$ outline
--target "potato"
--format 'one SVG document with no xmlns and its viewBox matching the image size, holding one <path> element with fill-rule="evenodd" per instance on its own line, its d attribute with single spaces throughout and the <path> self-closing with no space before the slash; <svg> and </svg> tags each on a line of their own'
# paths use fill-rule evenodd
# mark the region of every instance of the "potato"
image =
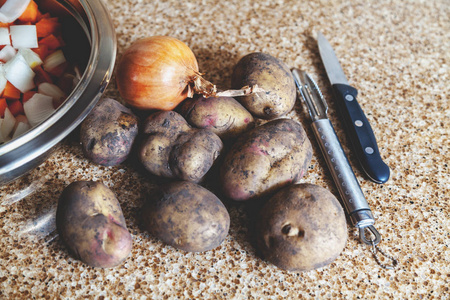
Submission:
<svg viewBox="0 0 450 300">
<path fill-rule="evenodd" d="M 150 115 L 145 121 L 144 128 L 145 137 L 139 149 L 139 158 L 145 168 L 152 174 L 168 178 L 175 178 L 195 182 L 201 181 L 219 155 L 223 147 L 223 144 L 220 138 L 210 130 L 192 128 L 181 115 L 173 111 L 160 111 Z"/>
<path fill-rule="evenodd" d="M 223 140 L 227 140 L 234 139 L 244 132 L 255 127 L 254 117 L 237 101 L 233 98 L 229 97 L 212 97 L 208 98 L 200 97 L 186 99 L 180 106 L 180 112 L 184 117 L 188 123 L 197 128 L 209 129 L 219 136 Z"/>
<path fill-rule="evenodd" d="M 277 119 L 255 128 L 243 134 L 232 146 L 225 158 L 220 171 L 220 179 L 224 194 L 231 199 L 241 201 L 266 195 L 286 185 L 293 183 L 303 177 L 306 172 L 312 157 L 312 147 L 301 124 L 289 119 Z"/>
<path fill-rule="evenodd" d="M 345 247 L 347 239 L 347 228 L 345 214 L 339 202 L 334 195 L 324 188 L 313 184 L 296 184 L 282 189 L 273 196 L 263 207 L 260 213 L 260 217 L 257 223 L 257 245 L 265 259 L 283 269 L 291 271 L 306 271 L 323 267 L 336 259 Z"/>
<path fill-rule="evenodd" d="M 203 252 L 218 247 L 224 240 L 228 234 L 230 223 L 230 218 L 227 210 L 220 200 L 212 193 L 208 190 L 194 183 L 185 181 L 180 181 L 167 184 L 159 188 L 157 192 L 148 193 L 149 196 L 142 211 L 142 219 L 144 228 L 156 237 L 160 239 L 164 242 L 176 248 L 192 252 Z"/>
<path fill-rule="evenodd" d="M 238 62 L 233 71 L 232 78 L 232 88 L 238 89 L 245 86 L 252 86 L 257 85 L 265 91 L 237 98 L 255 117 L 270 120 L 284 115 L 293 109 L 296 99 L 296 86 L 292 75 L 289 69 L 283 62 L 268 54 L 256 52 L 246 55 Z"/>
<path fill-rule="evenodd" d="M 119 203 L 113 192 L 101 182 L 87 181 L 78 181 L 70 184 L 63 191 L 59 199 L 56 216 L 56 223 L 58 231 L 62 239 L 69 249 L 76 257 L 90 266 L 106 268 L 117 266 L 125 260 L 131 251 L 132 247 L 132 238 L 126 226 L 126 223 Z"/>
<path fill-rule="evenodd" d="M 82 123 L 80 131 L 80 137 L 83 151 L 86 157 L 95 163 L 107 166 L 111 166 L 119 164 L 127 158 L 132 148 L 135 139 L 138 133 L 138 119 L 130 110 L 115 100 L 110 98 L 104 98 L 95 106 L 91 112 Z"/>
</svg>

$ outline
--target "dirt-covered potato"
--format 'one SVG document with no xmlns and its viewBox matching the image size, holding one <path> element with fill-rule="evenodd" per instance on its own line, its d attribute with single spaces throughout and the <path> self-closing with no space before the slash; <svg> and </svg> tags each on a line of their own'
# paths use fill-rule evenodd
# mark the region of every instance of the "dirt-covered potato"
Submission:
<svg viewBox="0 0 450 300">
<path fill-rule="evenodd" d="M 347 228 L 345 214 L 339 202 L 331 192 L 319 186 L 311 184 L 296 184 L 282 189 L 273 196 L 262 208 L 257 225 L 257 245 L 265 259 L 283 269 L 293 271 L 306 271 L 323 267 L 336 259 L 345 247 L 347 239 Z"/>
<path fill-rule="evenodd" d="M 240 59 L 233 71 L 232 78 L 232 88 L 237 89 L 246 86 L 252 86 L 257 85 L 265 91 L 237 98 L 254 116 L 264 119 L 273 119 L 284 115 L 292 110 L 296 100 L 296 86 L 292 75 L 288 67 L 280 60 L 268 54 L 256 52 L 247 55 Z"/>
<path fill-rule="evenodd" d="M 78 181 L 72 183 L 65 188 L 60 197 L 58 203 L 56 217 L 56 222 L 58 231 L 62 239 L 74 256 L 89 265 L 95 267 L 100 267 L 105 268 L 117 266 L 125 260 L 131 251 L 132 245 L 132 238 L 126 226 L 126 223 L 120 205 L 114 193 L 101 182 L 87 181 Z"/>
<path fill-rule="evenodd" d="M 223 147 L 223 144 L 220 138 L 210 130 L 193 128 L 187 124 L 186 120 L 179 114 L 173 111 L 160 111 L 150 115 L 146 120 L 144 126 L 145 138 L 140 146 L 139 155 L 140 160 L 145 168 L 152 174 L 168 178 L 178 178 L 184 180 L 195 182 L 201 181 L 219 155 Z"/>
<path fill-rule="evenodd" d="M 234 200 L 246 200 L 268 194 L 284 186 L 295 182 L 305 175 L 312 157 L 312 147 L 301 124 L 289 119 L 277 119 L 266 123 L 243 134 L 232 146 L 225 158 L 220 171 L 220 178 L 223 191 L 226 196 Z"/>
<path fill-rule="evenodd" d="M 235 138 L 244 132 L 255 127 L 254 117 L 237 101 L 233 98 L 229 97 L 213 97 L 205 98 L 201 96 L 194 98 L 190 98 L 184 101 L 180 107 L 180 112 L 184 117 L 188 123 L 197 128 L 209 129 L 219 136 L 223 140 L 227 140 Z"/>
<path fill-rule="evenodd" d="M 168 244 L 176 248 L 192 252 L 203 252 L 218 247 L 224 240 L 228 234 L 230 222 L 230 218 L 227 210 L 220 200 L 210 191 L 194 183 L 185 181 L 179 182 L 172 182 L 161 187 L 155 192 L 150 193 L 142 211 L 142 220 L 144 228 L 156 237 Z"/>
<path fill-rule="evenodd" d="M 95 163 L 107 166 L 117 165 L 124 161 L 128 157 L 135 139 L 138 133 L 138 119 L 130 110 L 114 99 L 108 98 L 104 98 L 97 104 L 82 123 L 80 131 L 80 138 L 84 155 Z"/>
</svg>

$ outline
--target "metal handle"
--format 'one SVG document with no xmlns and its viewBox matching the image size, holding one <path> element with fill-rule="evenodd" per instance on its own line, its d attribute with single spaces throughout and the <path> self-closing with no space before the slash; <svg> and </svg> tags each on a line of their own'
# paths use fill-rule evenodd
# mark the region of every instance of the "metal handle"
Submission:
<svg viewBox="0 0 450 300">
<path fill-rule="evenodd" d="M 312 123 L 312 127 L 317 140 L 330 170 L 335 183 L 341 196 L 344 206 L 351 220 L 353 225 L 359 228 L 363 228 L 374 224 L 375 222 L 371 211 L 358 182 L 349 163 L 331 123 L 328 119 L 321 119 Z"/>
</svg>

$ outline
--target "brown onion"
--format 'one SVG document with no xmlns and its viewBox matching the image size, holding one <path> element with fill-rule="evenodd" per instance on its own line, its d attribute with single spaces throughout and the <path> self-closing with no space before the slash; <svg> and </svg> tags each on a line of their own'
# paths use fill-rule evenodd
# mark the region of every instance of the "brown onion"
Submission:
<svg viewBox="0 0 450 300">
<path fill-rule="evenodd" d="M 154 109 L 163 110 L 172 110 L 181 102 L 188 97 L 192 97 L 194 93 L 201 94 L 206 98 L 213 96 L 236 97 L 264 91 L 256 86 L 250 87 L 246 86 L 239 90 L 228 90 L 217 93 L 215 85 L 202 78 L 195 55 L 187 45 L 175 38 L 164 36 L 155 36 L 135 41 L 124 53 L 118 65 L 116 79 L 120 95 L 128 104 L 136 108 L 146 110 Z"/>
<path fill-rule="evenodd" d="M 174 38 L 165 36 L 154 36 L 136 41 L 126 50 L 122 57 L 118 66 L 116 78 L 119 92 L 123 99 L 132 106 L 141 109 L 150 109 L 171 110 L 175 107 L 188 96 L 192 97 L 194 92 L 212 95 L 215 93 L 215 86 L 202 78 L 199 72 L 196 57 L 189 47 L 184 43 Z"/>
</svg>

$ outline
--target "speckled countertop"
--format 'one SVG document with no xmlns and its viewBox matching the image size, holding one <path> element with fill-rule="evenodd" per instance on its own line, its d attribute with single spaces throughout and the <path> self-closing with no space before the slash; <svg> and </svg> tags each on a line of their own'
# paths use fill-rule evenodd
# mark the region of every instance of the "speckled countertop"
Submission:
<svg viewBox="0 0 450 300">
<path fill-rule="evenodd" d="M 242 204 L 227 204 L 232 219 L 229 236 L 219 248 L 202 253 L 187 253 L 164 245 L 139 227 L 137 216 L 147 187 L 153 184 L 146 175 L 127 163 L 114 167 L 104 167 L 88 162 L 83 156 L 75 135 L 68 137 L 45 163 L 25 177 L 0 189 L 0 299 L 80 298 L 111 299 L 294 299 L 302 298 L 389 299 L 450 299 L 450 220 L 449 216 L 450 184 L 449 164 L 450 130 L 449 74 L 450 42 L 450 6 L 448 0 L 314 1 L 253 1 L 245 0 L 223 1 L 179 1 L 107 0 L 106 4 L 114 21 L 118 40 L 118 57 L 131 42 L 142 37 L 154 35 L 170 35 L 187 43 L 196 55 L 202 72 L 221 88 L 229 88 L 232 66 L 246 53 L 262 51 L 277 57 L 290 66 L 304 69 L 318 82 L 330 106 L 329 113 L 376 219 L 376 225 L 383 237 L 380 247 L 400 260 L 397 270 L 384 270 L 376 264 L 368 247 L 359 242 L 356 231 L 349 226 L 349 240 L 342 254 L 331 264 L 318 270 L 301 273 L 283 271 L 259 258 L 249 237 L 247 208 Z M 58 237 L 53 233 L 55 204 L 64 187 L 75 180 L 101 180 L 115 192 L 121 203 L 134 243 L 132 253 L 122 265 L 112 269 L 94 269 L 72 258 Z M 350 81 L 359 91 L 359 101 L 374 129 L 382 156 L 391 169 L 391 179 L 383 185 L 374 184 L 365 178 L 348 146 L 348 141 L 337 118 L 329 84 L 313 36 L 318 31 L 323 32 L 333 46 Z M 338 195 L 309 125 L 309 119 L 300 102 L 288 116 L 299 120 L 304 126 L 313 144 L 314 155 L 308 174 L 300 181 L 318 184 Z M 106 92 L 107 96 L 118 97 L 113 79 Z"/>
</svg>

